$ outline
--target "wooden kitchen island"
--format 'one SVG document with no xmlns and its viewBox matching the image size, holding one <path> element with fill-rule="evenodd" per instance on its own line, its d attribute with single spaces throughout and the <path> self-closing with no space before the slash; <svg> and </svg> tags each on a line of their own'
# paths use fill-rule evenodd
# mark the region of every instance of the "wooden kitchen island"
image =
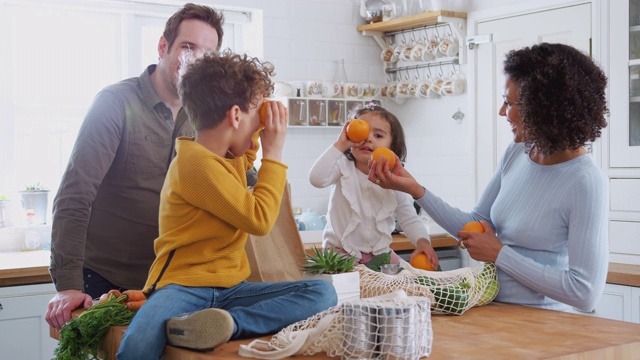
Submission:
<svg viewBox="0 0 640 360">
<path fill-rule="evenodd" d="M 459 316 L 435 315 L 431 317 L 434 336 L 431 354 L 428 359 L 533 359 L 593 360 L 612 359 L 619 360 L 640 358 L 640 324 L 611 320 L 589 316 L 500 303 L 492 303 L 482 307 L 473 308 Z M 210 352 L 203 353 L 167 346 L 163 359 L 174 360 L 247 359 L 238 355 L 239 344 L 249 344 L 250 339 L 229 342 Z M 115 354 L 126 327 L 113 327 L 104 343 L 111 350 L 108 359 L 115 359 Z M 323 352 L 309 357 L 297 356 L 298 359 L 328 359 Z M 53 329 L 50 336 L 57 338 L 57 332 Z"/>
</svg>

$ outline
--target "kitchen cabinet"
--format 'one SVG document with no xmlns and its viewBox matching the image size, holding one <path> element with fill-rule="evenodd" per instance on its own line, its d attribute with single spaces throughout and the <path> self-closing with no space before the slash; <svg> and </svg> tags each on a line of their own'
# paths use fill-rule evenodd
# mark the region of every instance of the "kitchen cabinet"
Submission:
<svg viewBox="0 0 640 360">
<path fill-rule="evenodd" d="M 52 283 L 44 284 L 4 287 L 0 287 L 0 347 L 3 355 L 10 355 L 12 359 L 38 359 L 47 360 L 52 359 L 54 350 L 58 342 L 50 337 L 49 327 L 45 319 L 45 315 L 49 301 L 56 292 Z"/>
<path fill-rule="evenodd" d="M 640 287 L 635 287 L 606 283 L 603 295 L 593 311 L 589 312 L 584 312 L 573 308 L 572 312 L 609 319 L 636 323 L 640 323 Z"/>
<path fill-rule="evenodd" d="M 611 261 L 640 264 L 640 194 L 638 190 L 640 186 L 640 0 L 610 1 L 610 72 L 609 76 L 610 86 L 609 148 L 608 165 L 611 198 L 609 232 Z"/>
<path fill-rule="evenodd" d="M 640 288 L 636 287 L 632 287 L 631 290 L 631 322 L 638 323 L 640 323 Z"/>
<path fill-rule="evenodd" d="M 610 166 L 616 168 L 640 168 L 640 0 L 610 1 L 610 37 L 611 41 L 610 48 L 611 69 L 610 80 L 611 101 L 610 146 Z"/>
</svg>

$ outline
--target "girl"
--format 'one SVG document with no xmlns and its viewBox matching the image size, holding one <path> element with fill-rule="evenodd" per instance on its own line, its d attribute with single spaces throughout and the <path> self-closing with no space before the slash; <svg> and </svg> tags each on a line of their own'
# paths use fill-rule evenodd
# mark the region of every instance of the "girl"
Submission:
<svg viewBox="0 0 640 360">
<path fill-rule="evenodd" d="M 312 185 L 318 188 L 332 187 L 328 209 L 327 222 L 323 234 L 323 247 L 334 247 L 356 258 L 358 264 L 367 264 L 374 256 L 390 252 L 392 264 L 398 263 L 401 258 L 390 249 L 395 222 L 393 217 L 394 212 L 406 236 L 417 247 L 411 255 L 411 259 L 420 253 L 425 253 L 434 270 L 438 268 L 438 258 L 430 243 L 427 229 L 418 216 L 413 205 L 413 200 L 408 194 L 382 188 L 368 181 L 369 169 L 368 165 L 372 152 L 379 147 L 386 147 L 393 151 L 401 160 L 405 160 L 406 150 L 403 130 L 398 119 L 384 108 L 372 103 L 357 111 L 356 117 L 367 122 L 370 128 L 368 139 L 360 143 L 355 143 L 349 140 L 346 134 L 346 130 L 351 121 L 344 125 L 337 141 L 318 158 L 310 170 L 309 178 Z"/>
</svg>

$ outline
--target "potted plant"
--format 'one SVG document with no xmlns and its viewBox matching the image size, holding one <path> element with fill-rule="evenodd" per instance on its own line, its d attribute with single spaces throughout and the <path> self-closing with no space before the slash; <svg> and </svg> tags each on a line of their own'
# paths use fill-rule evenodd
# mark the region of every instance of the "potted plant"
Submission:
<svg viewBox="0 0 640 360">
<path fill-rule="evenodd" d="M 26 185 L 24 190 L 20 192 L 22 206 L 25 212 L 27 223 L 29 225 L 39 225 L 46 224 L 46 219 L 48 204 L 48 196 L 49 190 L 38 182 L 34 185 Z"/>
<path fill-rule="evenodd" d="M 326 248 L 321 250 L 314 246 L 312 254 L 306 254 L 307 263 L 302 265 L 305 279 L 319 279 L 331 282 L 335 288 L 338 296 L 338 304 L 348 299 L 360 299 L 360 281 L 359 272 L 355 270 L 355 263 L 356 259 L 333 248 Z"/>
</svg>

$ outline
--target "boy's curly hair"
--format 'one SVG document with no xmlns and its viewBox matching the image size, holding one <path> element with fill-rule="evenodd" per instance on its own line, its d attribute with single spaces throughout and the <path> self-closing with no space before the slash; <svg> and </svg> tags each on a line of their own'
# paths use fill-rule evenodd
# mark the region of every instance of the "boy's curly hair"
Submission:
<svg viewBox="0 0 640 360">
<path fill-rule="evenodd" d="M 519 91 L 517 102 L 522 118 L 525 135 L 524 141 L 527 148 L 534 146 L 545 155 L 561 150 L 576 150 L 590 141 L 595 141 L 601 134 L 601 130 L 608 125 L 605 117 L 608 112 L 605 95 L 607 79 L 602 70 L 586 55 L 571 46 L 560 44 L 541 43 L 533 46 L 511 51 L 507 54 L 504 63 L 504 74 L 515 83 Z"/>
<path fill-rule="evenodd" d="M 249 111 L 250 106 L 257 106 L 259 96 L 267 97 L 271 94 L 273 87 L 271 77 L 274 73 L 273 65 L 248 56 L 235 54 L 226 50 L 223 54 L 207 53 L 189 64 L 182 65 L 187 67 L 180 80 L 179 87 L 179 95 L 185 110 L 196 130 L 215 127 L 224 119 L 227 111 L 236 104 L 244 112 Z"/>
<path fill-rule="evenodd" d="M 407 151 L 404 133 L 401 123 L 396 116 L 381 106 L 371 104 L 356 110 L 354 118 L 357 118 L 365 114 L 369 113 L 377 115 L 387 121 L 390 126 L 392 141 L 389 149 L 394 152 L 403 164 L 406 160 Z M 345 150 L 345 156 L 350 160 L 354 161 L 355 159 L 350 149 Z"/>
</svg>

